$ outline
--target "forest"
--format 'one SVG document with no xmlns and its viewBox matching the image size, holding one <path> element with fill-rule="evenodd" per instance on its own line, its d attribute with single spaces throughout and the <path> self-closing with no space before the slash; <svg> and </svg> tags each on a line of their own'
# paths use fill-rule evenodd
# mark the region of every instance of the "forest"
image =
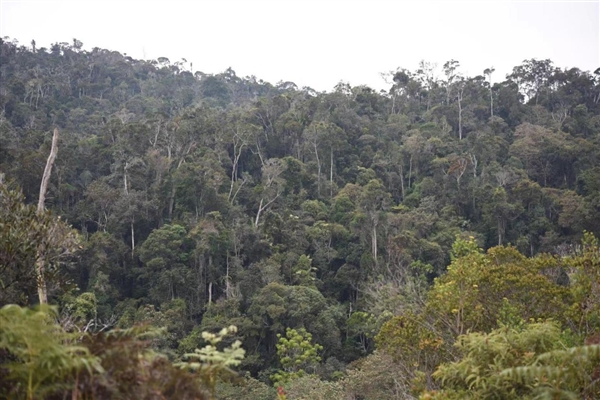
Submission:
<svg viewBox="0 0 600 400">
<path fill-rule="evenodd" d="M 359 400 L 414 399 L 600 399 L 600 91 L 600 68 L 593 72 L 556 67 L 551 60 L 526 59 L 503 79 L 490 67 L 476 76 L 464 76 L 456 59 L 437 65 L 423 60 L 415 71 L 401 68 L 382 75 L 390 88 L 384 92 L 340 82 L 331 92 L 320 92 L 288 82 L 268 83 L 254 76 L 240 77 L 230 68 L 216 75 L 195 71 L 187 60 L 139 60 L 101 47 L 85 51 L 80 40 L 41 48 L 4 37 L 0 47 L 0 399 L 338 399 Z M 35 208 L 56 128 L 58 148 L 41 211 Z M 48 304 L 39 304 L 38 288 L 43 284 Z"/>
</svg>

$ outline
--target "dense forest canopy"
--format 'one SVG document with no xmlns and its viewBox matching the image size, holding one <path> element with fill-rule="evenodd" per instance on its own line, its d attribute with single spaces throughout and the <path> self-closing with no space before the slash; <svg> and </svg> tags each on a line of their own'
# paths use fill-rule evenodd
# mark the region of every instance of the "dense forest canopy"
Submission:
<svg viewBox="0 0 600 400">
<path fill-rule="evenodd" d="M 272 390 L 273 385 L 285 386 L 288 398 L 398 399 L 403 398 L 488 398 L 494 385 L 507 391 L 504 398 L 526 398 L 553 390 L 592 399 L 599 391 L 577 368 L 598 368 L 600 309 L 598 237 L 600 233 L 600 72 L 556 68 L 550 60 L 526 60 L 503 79 L 490 67 L 476 76 L 464 76 L 456 59 L 439 66 L 423 61 L 415 71 L 400 68 L 388 74 L 389 91 L 339 83 L 332 92 L 317 92 L 290 82 L 268 83 L 253 77 L 238 77 L 232 68 L 215 75 L 192 71 L 186 60 L 136 60 L 109 49 L 83 50 L 80 40 L 38 48 L 0 39 L 0 236 L 0 305 L 37 303 L 35 265 L 44 242 L 49 302 L 58 306 L 61 324 L 66 331 L 132 329 L 142 323 L 164 330 L 151 345 L 174 362 L 205 344 L 201 331 L 215 332 L 232 324 L 246 354 L 238 369 L 247 373 L 243 390 L 235 382 L 217 385 L 217 398 L 286 398 Z M 41 216 L 29 205 L 36 202 L 55 127 L 60 131 L 59 147 L 46 198 L 48 213 Z M 569 376 L 546 372 L 556 365 L 574 364 Z M 503 350 L 481 345 L 496 342 L 515 348 Z M 491 366 L 491 362 L 511 351 L 516 355 Z M 473 381 L 471 370 L 482 374 Z"/>
</svg>

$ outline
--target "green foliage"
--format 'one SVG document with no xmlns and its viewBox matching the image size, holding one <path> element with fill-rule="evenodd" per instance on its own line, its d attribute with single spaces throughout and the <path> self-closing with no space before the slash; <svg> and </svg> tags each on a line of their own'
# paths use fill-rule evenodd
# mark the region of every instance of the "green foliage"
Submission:
<svg viewBox="0 0 600 400">
<path fill-rule="evenodd" d="M 237 340 L 230 347 L 226 347 L 221 351 L 217 350 L 217 346 L 228 334 L 235 334 L 237 331 L 237 327 L 231 326 L 215 334 L 207 332 L 202 332 L 202 337 L 208 344 L 204 347 L 200 349 L 196 349 L 193 353 L 187 353 L 182 356 L 190 361 L 183 361 L 176 364 L 180 368 L 193 371 L 198 373 L 206 387 L 211 388 L 213 396 L 217 379 L 227 377 L 232 377 L 236 374 L 229 368 L 239 365 L 245 354 L 245 350 L 241 348 L 241 341 Z"/>
<path fill-rule="evenodd" d="M 558 325 L 552 322 L 526 324 L 520 329 L 502 327 L 487 334 L 473 333 L 459 337 L 456 346 L 461 354 L 461 359 L 455 362 L 441 365 L 434 375 L 441 383 L 441 390 L 422 394 L 421 399 L 470 399 L 495 398 L 508 399 L 595 398 L 598 394 L 598 388 L 594 376 L 597 372 L 600 354 L 600 350 L 597 345 L 580 346 L 566 349 L 564 345 Z"/>
<path fill-rule="evenodd" d="M 572 329 L 584 336 L 593 335 L 600 331 L 600 248 L 598 239 L 592 234 L 585 231 L 580 250 L 569 256 L 564 258 L 565 264 L 571 267 L 571 290 L 573 297 L 573 303 L 569 315 L 572 319 Z"/>
<path fill-rule="evenodd" d="M 444 339 L 429 326 L 424 318 L 410 313 L 395 317 L 384 323 L 381 329 L 375 338 L 378 351 L 389 355 L 400 365 L 408 367 L 402 379 L 402 385 L 410 389 L 414 393 L 418 393 L 425 388 L 423 378 L 429 379 L 439 363 L 447 357 L 447 352 Z"/>
<path fill-rule="evenodd" d="M 79 240 L 77 234 L 59 218 L 54 218 L 50 212 L 38 213 L 35 206 L 25 204 L 24 196 L 20 190 L 13 189 L 0 179 L 0 306 L 10 303 L 27 304 L 34 298 L 38 280 L 35 264 L 40 256 L 46 265 L 44 278 L 48 287 L 53 290 L 57 286 L 67 289 L 70 285 L 61 268 L 61 263 L 70 257 L 79 247 Z"/>
<path fill-rule="evenodd" d="M 555 258 L 544 256 L 532 259 L 526 258 L 513 248 L 496 247 L 483 254 L 477 251 L 454 259 L 446 274 L 436 279 L 433 287 L 429 294 L 428 309 L 441 317 L 440 322 L 451 328 L 458 335 L 468 331 L 488 331 L 494 328 L 502 313 L 506 313 L 507 307 L 511 308 L 514 318 L 517 309 L 521 318 L 525 320 L 532 318 L 548 318 L 554 316 L 565 318 L 568 305 L 571 300 L 569 289 L 552 281 L 543 273 L 547 269 L 556 268 L 558 263 Z"/>
<path fill-rule="evenodd" d="M 4 398 L 30 399 L 62 397 L 102 399 L 153 399 L 159 396 L 182 399 L 195 399 L 214 398 L 215 388 L 218 379 L 236 377 L 231 367 L 239 365 L 245 354 L 238 340 L 220 352 L 216 346 L 226 335 L 238 331 L 235 327 L 226 328 L 217 334 L 203 333 L 203 338 L 210 344 L 185 356 L 191 359 L 174 365 L 163 355 L 152 350 L 151 342 L 162 335 L 160 331 L 139 325 L 126 329 L 119 329 L 93 334 L 69 334 L 57 323 L 55 310 L 47 307 L 34 310 L 10 305 L 0 308 L 0 396 Z"/>
<path fill-rule="evenodd" d="M 323 346 L 316 343 L 312 344 L 312 335 L 303 328 L 298 330 L 287 328 L 285 337 L 278 334 L 277 353 L 282 369 L 278 372 L 271 376 L 271 380 L 277 385 L 305 376 L 310 370 L 315 371 L 316 366 L 321 360 L 319 353 L 323 350 Z"/>
<path fill-rule="evenodd" d="M 239 379 L 233 382 L 227 381 L 221 381 L 217 383 L 215 392 L 216 394 L 216 398 L 220 400 L 273 400 L 276 396 L 276 389 L 254 378 L 248 376 L 241 379 Z"/>
<path fill-rule="evenodd" d="M 534 388 L 533 392 L 539 399 L 562 398 L 597 398 L 600 394 L 600 389 L 597 377 L 600 367 L 600 345 L 592 345 L 580 346 L 556 350 L 539 355 L 533 365 L 520 366 L 505 370 L 500 374 L 514 382 L 520 383 Z"/>
<path fill-rule="evenodd" d="M 34 264 L 43 254 L 51 303 L 61 304 L 60 319 L 66 330 L 103 331 L 85 343 L 107 343 L 109 354 L 94 346 L 94 353 L 106 363 L 127 367 L 125 374 L 84 376 L 110 398 L 142 398 L 184 386 L 206 398 L 207 389 L 192 385 L 193 375 L 152 354 L 158 350 L 172 360 L 203 346 L 202 332 L 236 324 L 240 331 L 220 342 L 225 348 L 238 339 L 249 352 L 238 367 L 266 382 L 277 369 L 277 334 L 285 335 L 285 328 L 306 329 L 323 348 L 322 357 L 332 362 L 316 368 L 321 378 L 334 379 L 347 369 L 356 381 L 344 380 L 345 395 L 371 399 L 409 398 L 422 388 L 436 389 L 430 375 L 440 362 L 453 362 L 455 338 L 468 332 L 488 333 L 499 327 L 521 331 L 530 319 L 551 318 L 569 333 L 572 347 L 600 331 L 599 252 L 591 234 L 600 234 L 598 79 L 588 71 L 556 68 L 550 60 L 525 60 L 504 80 L 491 81 L 491 68 L 483 76 L 460 77 L 460 64 L 453 59 L 444 65 L 445 76 L 437 79 L 432 63 L 422 62 L 415 72 L 400 68 L 390 76 L 390 90 L 383 94 L 367 87 L 340 84 L 331 92 L 317 92 L 285 81 L 275 85 L 227 70 L 216 74 L 188 71 L 183 61 L 139 60 L 105 49 L 84 50 L 79 40 L 34 50 L 7 39 L 0 39 L 1 64 L 0 177 L 21 187 L 0 185 L 0 305 L 33 303 L 37 280 Z M 38 197 L 40 173 L 55 125 L 61 129 L 60 152 L 48 187 L 47 212 L 40 214 L 29 204 Z M 299 382 L 299 388 L 315 384 L 314 397 L 323 396 L 332 386 L 311 376 Z M 161 329 L 160 337 L 142 339 L 139 322 Z M 78 235 L 53 214 L 72 224 L 84 238 L 80 252 Z M 246 380 L 262 396 L 270 397 L 257 382 Z M 231 398 L 241 382 L 225 383 Z M 376 336 L 380 349 L 372 353 Z"/>
<path fill-rule="evenodd" d="M 311 400 L 318 400 L 341 399 L 345 397 L 345 391 L 340 382 L 334 382 L 324 381 L 313 375 L 305 375 L 289 381 L 283 387 L 285 391 L 286 399 Z"/>
<path fill-rule="evenodd" d="M 398 400 L 404 399 L 412 397 L 411 388 L 406 385 L 405 367 L 395 362 L 390 355 L 377 351 L 351 364 L 347 371 L 347 375 L 341 382 L 348 395 L 367 400 L 389 399 Z"/>
<path fill-rule="evenodd" d="M 474 254 L 482 253 L 482 249 L 478 247 L 474 237 L 471 236 L 466 240 L 459 238 L 456 239 L 452 246 L 451 253 L 450 251 L 451 260 L 454 261 L 462 257 L 465 257 Z"/>
<path fill-rule="evenodd" d="M 151 343 L 154 339 L 160 337 L 161 332 L 155 329 L 139 325 L 128 329 L 119 329 L 84 337 L 82 344 L 86 346 L 94 356 L 98 357 L 105 373 L 80 376 L 76 390 L 82 398 L 113 399 L 129 399 L 134 398 L 150 400 L 159 396 L 170 396 L 183 399 L 209 399 L 212 388 L 200 384 L 201 376 L 183 370 L 175 366 L 163 355 L 152 350 Z"/>
<path fill-rule="evenodd" d="M 88 321 L 97 319 L 97 300 L 94 293 L 85 292 L 76 297 L 69 295 L 63 297 L 63 313 L 67 314 L 71 318 L 73 323 L 77 326 L 85 326 Z"/>
<path fill-rule="evenodd" d="M 53 321 L 56 317 L 55 309 L 44 307 L 37 309 L 27 309 L 12 304 L 0 309 L 0 355 L 2 382 L 0 386 L 0 395 L 5 398 L 24 399 L 33 399 L 49 397 L 57 393 L 73 388 L 77 376 L 85 371 L 89 374 L 104 372 L 99 358 L 92 354 L 88 348 L 78 343 L 76 335 L 67 333 Z"/>
<path fill-rule="evenodd" d="M 179 225 L 166 225 L 161 228 L 154 230 L 140 248 L 140 260 L 146 265 L 140 277 L 147 279 L 150 284 L 150 296 L 154 301 L 159 302 L 168 301 L 180 296 L 181 289 L 180 288 L 190 276 L 190 272 L 186 264 L 189 254 L 186 250 L 186 232 L 185 228 Z"/>
<path fill-rule="evenodd" d="M 295 276 L 295 283 L 299 285 L 310 286 L 314 285 L 316 268 L 311 265 L 312 260 L 307 255 L 301 255 L 293 269 Z"/>
</svg>

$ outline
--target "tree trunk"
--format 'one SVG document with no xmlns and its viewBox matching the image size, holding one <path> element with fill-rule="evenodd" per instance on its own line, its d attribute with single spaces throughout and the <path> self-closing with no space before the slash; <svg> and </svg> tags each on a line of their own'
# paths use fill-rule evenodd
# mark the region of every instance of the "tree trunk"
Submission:
<svg viewBox="0 0 600 400">
<path fill-rule="evenodd" d="M 128 194 L 128 187 L 127 174 L 128 162 L 125 163 L 124 172 L 124 192 L 127 196 Z"/>
<path fill-rule="evenodd" d="M 233 151 L 234 155 L 232 166 L 230 189 L 228 196 L 228 200 L 233 203 L 232 195 L 233 193 L 234 184 L 238 179 L 238 165 L 240 160 L 244 145 L 244 143 L 240 144 L 238 147 L 234 140 L 234 147 Z"/>
<path fill-rule="evenodd" d="M 133 218 L 130 224 L 131 232 L 131 246 L 132 248 L 131 253 L 132 259 L 134 258 L 135 242 L 134 225 L 134 221 Z"/>
<path fill-rule="evenodd" d="M 498 246 L 501 246 L 502 244 L 502 233 L 503 223 L 501 219 L 499 217 L 498 222 Z"/>
<path fill-rule="evenodd" d="M 400 173 L 401 187 L 401 191 L 402 201 L 404 200 L 405 196 L 405 186 L 403 172 L 403 166 L 404 165 L 400 164 Z"/>
<path fill-rule="evenodd" d="M 45 198 L 52 168 L 57 155 L 59 133 L 57 128 L 54 128 L 51 149 L 43 175 L 40 187 L 40 192 L 38 201 L 37 212 L 38 214 L 42 214 L 45 209 Z M 44 275 L 45 273 L 45 266 L 44 257 L 45 249 L 40 246 L 38 249 L 36 264 L 36 270 L 38 277 L 38 295 L 40 304 L 47 304 L 47 289 Z"/>
<path fill-rule="evenodd" d="M 264 199 L 262 198 L 261 198 L 255 221 L 255 227 L 258 227 L 259 219 L 260 219 L 260 215 L 263 209 L 263 203 Z"/>
<path fill-rule="evenodd" d="M 412 169 L 413 161 L 413 157 L 411 154 L 409 161 L 409 168 L 408 185 L 409 190 L 411 187 Z"/>
<path fill-rule="evenodd" d="M 377 228 L 376 224 L 374 224 L 372 230 L 372 252 L 374 261 L 376 266 L 377 266 L 378 262 L 377 245 Z"/>
<path fill-rule="evenodd" d="M 317 145 L 315 141 L 313 144 L 317 163 L 318 170 L 318 174 L 317 189 L 318 195 L 320 198 L 320 191 L 321 171 L 321 165 L 318 153 Z"/>
<path fill-rule="evenodd" d="M 264 198 L 261 198 L 255 221 L 255 227 L 258 227 L 260 217 L 261 213 L 265 210 L 279 197 L 281 193 L 277 193 L 276 196 L 265 204 L 264 203 Z"/>
<path fill-rule="evenodd" d="M 377 239 L 377 226 L 379 221 L 379 217 L 375 212 L 374 216 L 372 213 L 370 220 L 371 219 L 372 228 L 371 239 L 372 253 L 375 265 L 376 267 L 378 264 Z"/>
<path fill-rule="evenodd" d="M 229 254 L 227 254 L 226 259 L 226 275 L 225 279 L 226 289 L 225 288 L 226 299 L 229 299 L 230 297 L 230 286 L 229 267 Z"/>
<path fill-rule="evenodd" d="M 490 83 L 490 105 L 491 117 L 494 117 L 493 108 L 493 95 L 492 91 L 491 82 Z"/>
<path fill-rule="evenodd" d="M 174 205 L 176 192 L 176 188 L 174 183 L 173 183 L 169 197 L 168 212 L 168 217 L 169 221 L 172 221 L 172 216 L 174 209 Z"/>
<path fill-rule="evenodd" d="M 459 140 L 462 140 L 462 89 L 461 89 L 457 98 L 458 102 L 458 107 L 459 111 L 458 116 L 458 126 Z"/>
<path fill-rule="evenodd" d="M 330 196 L 332 199 L 333 195 L 333 151 L 331 147 L 330 149 Z"/>
</svg>

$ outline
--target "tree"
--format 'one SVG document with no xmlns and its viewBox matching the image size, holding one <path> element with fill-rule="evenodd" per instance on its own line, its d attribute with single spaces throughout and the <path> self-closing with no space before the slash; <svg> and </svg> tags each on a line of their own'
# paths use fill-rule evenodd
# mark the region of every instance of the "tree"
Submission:
<svg viewBox="0 0 600 400">
<path fill-rule="evenodd" d="M 479 331 L 487 332 L 496 327 L 506 307 L 514 307 L 516 313 L 524 319 L 557 317 L 566 321 L 568 307 L 572 300 L 568 288 L 559 285 L 544 274 L 544 270 L 557 267 L 557 260 L 547 256 L 542 256 L 531 259 L 526 258 L 513 248 L 496 247 L 483 254 L 472 238 L 466 241 L 458 239 L 453 246 L 453 260 L 445 274 L 435 279 L 434 285 L 429 294 L 426 314 L 431 313 L 439 318 L 439 322 L 444 329 L 448 329 L 457 336 L 466 332 Z"/>
<path fill-rule="evenodd" d="M 375 265 L 378 266 L 378 231 L 385 215 L 385 209 L 389 206 L 390 197 L 380 180 L 371 180 L 362 188 L 359 201 L 359 212 L 365 216 L 365 223 L 364 228 L 369 230 L 371 246 L 371 253 Z"/>
<path fill-rule="evenodd" d="M 511 378 L 511 373 L 503 372 L 510 368 L 533 365 L 543 353 L 560 349 L 561 345 L 560 329 L 556 323 L 546 322 L 528 324 L 522 329 L 516 329 L 509 327 L 502 327 L 492 331 L 488 334 L 475 332 L 459 337 L 455 345 L 460 352 L 462 357 L 458 361 L 441 365 L 433 376 L 441 383 L 441 390 L 422 394 L 421 399 L 474 399 L 491 398 L 514 399 L 533 399 L 536 387 L 545 386 L 549 375 L 539 381 L 530 381 L 532 385 L 523 383 L 517 379 Z"/>
<path fill-rule="evenodd" d="M 89 373 L 104 372 L 100 360 L 91 353 L 87 347 L 73 343 L 77 337 L 66 332 L 56 325 L 53 319 L 57 317 L 56 310 L 48 307 L 42 307 L 38 310 L 32 310 L 13 305 L 9 305 L 0 309 L 0 360 L 3 378 L 0 387 L 0 395 L 7 398 L 21 398 L 29 400 L 49 397 L 62 390 L 65 382 L 73 384 L 78 374 L 85 370 Z"/>
<path fill-rule="evenodd" d="M 61 268 L 61 264 L 72 256 L 79 248 L 79 239 L 76 233 L 66 224 L 58 218 L 54 218 L 50 212 L 44 210 L 40 212 L 33 206 L 24 204 L 24 196 L 19 190 L 11 189 L 7 184 L 0 182 L 0 284 L 2 288 L 0 292 L 0 305 L 13 302 L 23 304 L 29 303 L 32 289 L 41 288 L 40 279 L 45 288 L 43 292 L 47 297 L 49 289 L 51 294 L 56 289 L 56 285 L 62 285 L 66 283 Z M 43 270 L 38 269 L 41 262 L 44 266 Z M 43 272 L 43 278 L 38 274 Z"/>
<path fill-rule="evenodd" d="M 450 104 L 450 99 L 454 81 L 458 76 L 457 70 L 460 66 L 459 62 L 453 59 L 448 61 L 443 65 L 443 69 L 446 76 L 446 104 Z"/>
<path fill-rule="evenodd" d="M 118 329 L 97 333 L 67 333 L 63 327 L 56 323 L 56 310 L 45 306 L 35 310 L 9 305 L 0 310 L 0 397 L 20 399 L 59 398 L 129 399 L 133 398 L 149 400 L 159 397 L 192 400 L 214 399 L 216 382 L 221 379 L 230 379 L 236 376 L 231 367 L 239 365 L 245 354 L 238 341 L 220 351 L 217 346 L 227 334 L 237 332 L 235 327 L 226 328 L 215 334 L 204 332 L 202 337 L 209 343 L 204 347 L 184 356 L 190 360 L 172 364 L 167 357 L 151 349 L 152 341 L 160 336 L 160 331 L 144 326 L 137 326 L 127 329 Z"/>
<path fill-rule="evenodd" d="M 463 100 L 466 83 L 463 78 L 459 78 L 455 85 L 456 97 L 458 109 L 458 132 L 459 140 L 462 140 L 463 136 Z"/>
<path fill-rule="evenodd" d="M 531 59 L 529 60 L 524 60 L 522 65 L 513 68 L 513 72 L 508 77 L 514 80 L 519 86 L 519 90 L 526 94 L 529 100 L 535 99 L 535 105 L 539 104 L 540 95 L 547 87 L 550 79 L 555 70 L 552 61 L 548 59 L 542 60 Z"/>
<path fill-rule="evenodd" d="M 447 345 L 440 333 L 423 318 L 410 312 L 406 312 L 402 315 L 394 317 L 384 323 L 375 339 L 378 351 L 390 355 L 397 364 L 397 368 L 403 371 L 402 386 L 409 388 L 415 393 L 426 388 L 433 388 L 432 375 L 436 368 L 448 355 Z"/>
<path fill-rule="evenodd" d="M 258 227 L 261 215 L 267 209 L 280 197 L 283 191 L 284 181 L 281 175 L 285 170 L 285 166 L 280 159 L 270 159 L 265 161 L 262 168 L 262 184 L 259 188 L 260 200 L 254 223 L 254 227 Z"/>
<path fill-rule="evenodd" d="M 204 347 L 200 349 L 196 349 L 193 353 L 186 353 L 183 357 L 192 361 L 185 361 L 175 364 L 180 368 L 193 371 L 199 373 L 204 384 L 211 389 L 211 397 L 214 397 L 217 380 L 220 378 L 235 376 L 235 373 L 229 368 L 239 365 L 244 357 L 245 351 L 241 346 L 241 341 L 237 340 L 231 346 L 224 348 L 222 352 L 217 349 L 217 345 L 229 334 L 234 334 L 238 331 L 236 326 L 229 326 L 214 334 L 207 332 L 202 332 L 202 337 L 208 344 Z"/>
<path fill-rule="evenodd" d="M 493 96 L 493 90 L 492 75 L 495 70 L 492 66 L 491 68 L 486 68 L 484 71 L 484 75 L 488 77 L 489 82 L 490 102 L 490 114 L 493 119 L 494 115 Z"/>
<path fill-rule="evenodd" d="M 59 134 L 57 128 L 54 128 L 51 149 L 42 178 L 40 186 L 40 191 L 37 208 L 38 215 L 45 211 L 45 199 L 48 185 L 53 165 L 57 155 L 58 149 L 58 140 Z M 38 295 L 40 304 L 46 304 L 48 301 L 47 290 L 45 278 L 45 271 L 44 254 L 46 250 L 44 247 L 39 247 L 38 252 L 38 261 L 36 262 L 36 266 L 38 277 Z"/>
<path fill-rule="evenodd" d="M 298 285 L 310 286 L 314 286 L 316 268 L 311 265 L 312 261 L 311 258 L 305 255 L 301 255 L 298 260 L 293 270 L 295 275 L 295 280 Z"/>
<path fill-rule="evenodd" d="M 303 328 L 298 330 L 287 328 L 285 337 L 278 333 L 277 354 L 282 367 L 282 370 L 271 377 L 272 381 L 277 385 L 294 379 L 303 377 L 310 370 L 314 371 L 321 358 L 318 354 L 324 349 L 321 345 L 312 343 L 312 335 Z"/>
<path fill-rule="evenodd" d="M 600 394 L 600 389 L 597 377 L 600 360 L 600 347 L 597 343 L 588 345 L 579 346 L 547 352 L 539 355 L 533 365 L 515 367 L 502 371 L 502 376 L 513 381 L 515 385 L 522 384 L 534 388 L 533 392 L 539 397 L 546 398 L 553 398 L 557 397 L 591 399 L 597 398 Z"/>
<path fill-rule="evenodd" d="M 140 259 L 145 265 L 141 277 L 147 281 L 151 299 L 158 303 L 174 299 L 181 296 L 184 291 L 185 282 L 190 279 L 190 272 L 186 264 L 189 257 L 189 245 L 186 240 L 187 234 L 185 228 L 179 225 L 165 225 L 161 228 L 154 230 L 140 248 Z"/>
</svg>

